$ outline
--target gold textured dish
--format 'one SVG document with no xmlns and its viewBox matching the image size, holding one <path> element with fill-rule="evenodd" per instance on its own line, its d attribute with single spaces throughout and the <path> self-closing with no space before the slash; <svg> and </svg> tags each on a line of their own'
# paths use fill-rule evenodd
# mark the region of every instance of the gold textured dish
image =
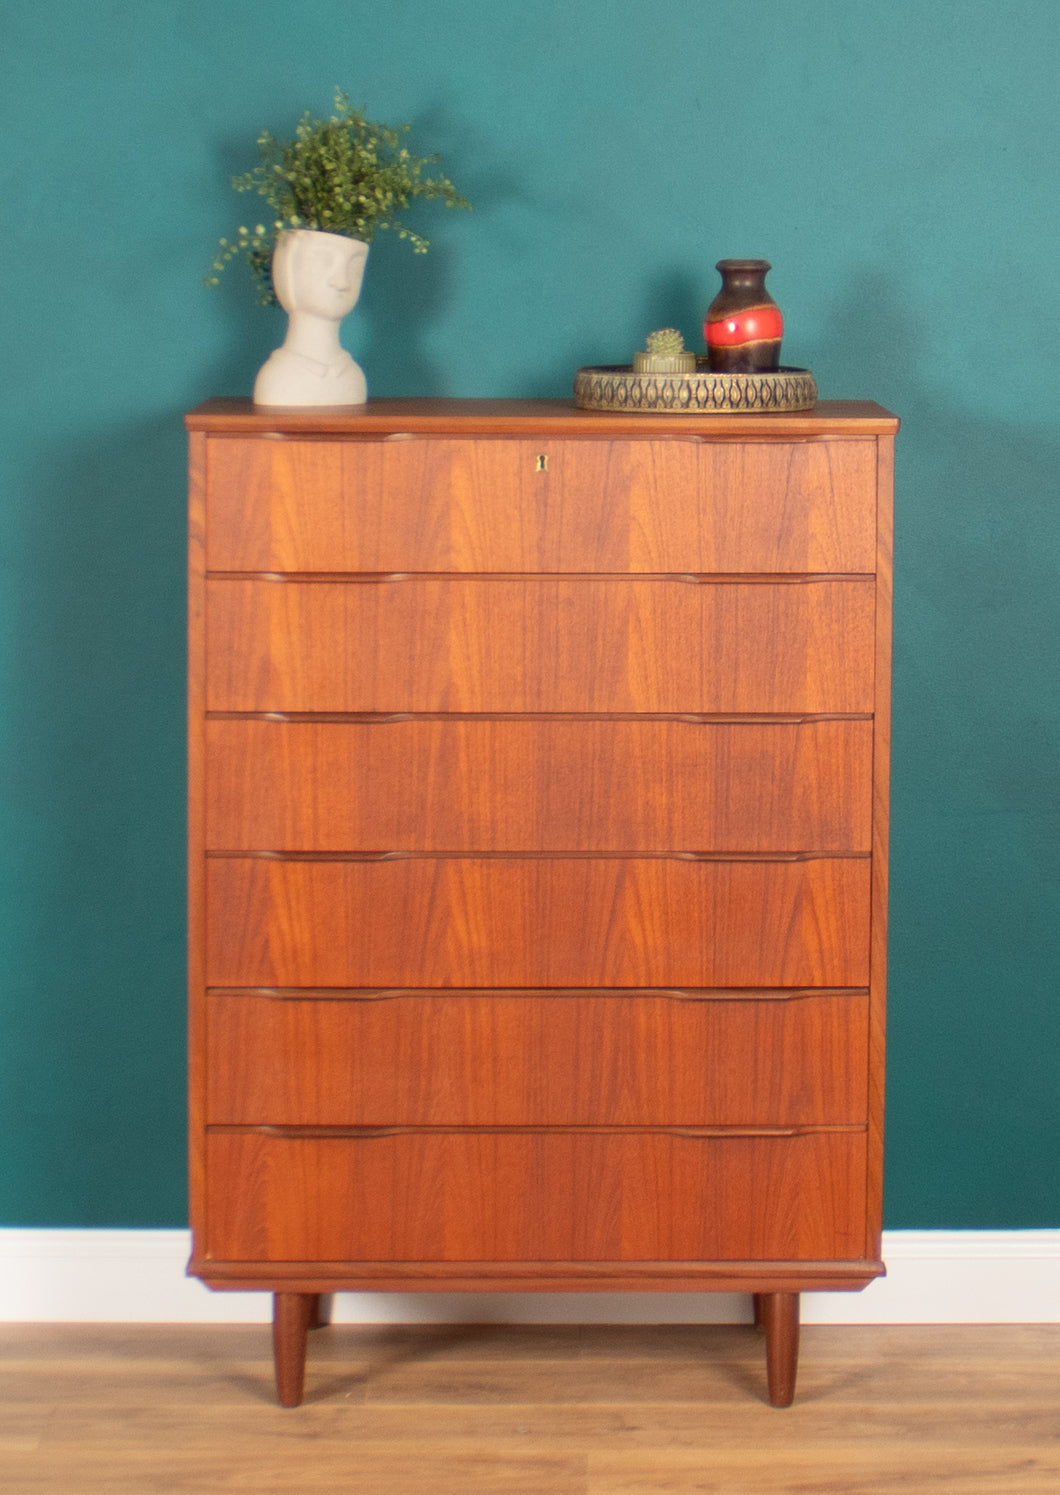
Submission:
<svg viewBox="0 0 1060 1495">
<path fill-rule="evenodd" d="M 574 386 L 575 405 L 582 409 L 631 412 L 708 413 L 802 411 L 813 407 L 817 399 L 817 386 L 810 370 L 784 367 L 774 372 L 741 374 L 710 372 L 706 357 L 697 357 L 694 373 L 636 374 L 631 365 L 587 367 L 577 371 Z"/>
</svg>

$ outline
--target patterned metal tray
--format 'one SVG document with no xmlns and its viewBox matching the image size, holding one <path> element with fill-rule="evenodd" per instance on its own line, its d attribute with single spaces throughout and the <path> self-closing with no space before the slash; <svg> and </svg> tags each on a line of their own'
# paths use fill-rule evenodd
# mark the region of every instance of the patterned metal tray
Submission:
<svg viewBox="0 0 1060 1495">
<path fill-rule="evenodd" d="M 770 373 L 730 374 L 709 371 L 706 358 L 698 358 L 696 371 L 682 374 L 635 374 L 631 365 L 587 367 L 578 370 L 574 384 L 575 404 L 580 408 L 603 411 L 684 413 L 695 414 L 743 412 L 754 413 L 807 410 L 813 407 L 817 399 L 817 386 L 810 370 L 786 367 Z"/>
</svg>

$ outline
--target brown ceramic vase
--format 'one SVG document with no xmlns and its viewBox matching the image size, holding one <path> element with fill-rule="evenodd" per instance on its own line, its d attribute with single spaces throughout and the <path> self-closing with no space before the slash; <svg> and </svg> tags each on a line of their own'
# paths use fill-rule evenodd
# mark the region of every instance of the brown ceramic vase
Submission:
<svg viewBox="0 0 1060 1495">
<path fill-rule="evenodd" d="M 777 371 L 779 363 L 783 321 L 780 310 L 765 286 L 765 277 L 771 266 L 767 260 L 720 260 L 716 266 L 722 277 L 722 288 L 708 309 L 704 325 L 710 371 L 725 373 L 755 373 Z"/>
</svg>

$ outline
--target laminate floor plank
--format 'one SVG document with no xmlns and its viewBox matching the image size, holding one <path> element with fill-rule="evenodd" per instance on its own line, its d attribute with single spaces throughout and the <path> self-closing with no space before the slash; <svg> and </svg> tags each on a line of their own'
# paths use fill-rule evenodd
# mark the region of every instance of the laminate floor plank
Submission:
<svg viewBox="0 0 1060 1495">
<path fill-rule="evenodd" d="M 1000 1495 L 1055 1495 L 1060 1488 L 1060 1326 L 806 1327 L 795 1406 L 783 1411 L 767 1406 L 763 1338 L 745 1326 L 514 1327 L 497 1325 L 392 1327 L 339 1325 L 311 1334 L 306 1403 L 289 1411 L 275 1405 L 268 1326 L 47 1326 L 0 1325 L 0 1489 L 7 1495 L 523 1495 Z"/>
<path fill-rule="evenodd" d="M 48 1422 L 53 1413 L 53 1407 L 49 1405 L 40 1406 L 31 1402 L 0 1406 L 0 1470 L 6 1458 L 13 1459 L 17 1456 L 33 1453 L 39 1448 Z"/>
</svg>

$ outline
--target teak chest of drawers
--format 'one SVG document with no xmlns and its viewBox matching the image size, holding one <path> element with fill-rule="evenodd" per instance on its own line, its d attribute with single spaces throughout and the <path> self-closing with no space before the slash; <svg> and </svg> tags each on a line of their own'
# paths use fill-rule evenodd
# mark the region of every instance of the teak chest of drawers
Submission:
<svg viewBox="0 0 1060 1495">
<path fill-rule="evenodd" d="M 279 1399 L 300 1400 L 307 1328 L 332 1290 L 748 1290 L 766 1330 L 770 1399 L 782 1406 L 794 1395 L 799 1291 L 860 1288 L 880 1272 L 889 681 L 891 472 L 896 419 L 874 404 L 822 404 L 804 415 L 691 416 L 586 414 L 563 402 L 377 401 L 360 412 L 270 412 L 236 400 L 209 402 L 187 418 L 191 436 L 190 731 L 190 899 L 192 1271 L 213 1287 L 272 1291 Z"/>
</svg>

